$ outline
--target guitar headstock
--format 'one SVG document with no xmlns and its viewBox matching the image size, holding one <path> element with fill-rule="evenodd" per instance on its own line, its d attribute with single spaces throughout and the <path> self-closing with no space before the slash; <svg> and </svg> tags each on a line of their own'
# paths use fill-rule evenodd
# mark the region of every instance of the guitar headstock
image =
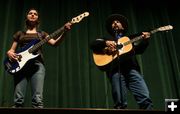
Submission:
<svg viewBox="0 0 180 114">
<path fill-rule="evenodd" d="M 85 17 L 89 16 L 89 12 L 85 12 L 81 14 L 73 18 L 72 18 L 71 22 L 72 24 L 77 23 L 78 23 Z"/>
<path fill-rule="evenodd" d="M 173 26 L 169 25 L 161 27 L 160 27 L 156 30 L 161 31 L 166 31 L 174 29 L 173 28 Z"/>
</svg>

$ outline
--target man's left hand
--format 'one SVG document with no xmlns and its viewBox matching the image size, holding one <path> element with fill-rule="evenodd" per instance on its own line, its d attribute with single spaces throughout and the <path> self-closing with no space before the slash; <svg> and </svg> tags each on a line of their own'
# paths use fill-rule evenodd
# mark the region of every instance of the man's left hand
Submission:
<svg viewBox="0 0 180 114">
<path fill-rule="evenodd" d="M 148 32 L 142 32 L 142 36 L 145 40 L 146 39 L 150 37 L 150 33 Z"/>
</svg>

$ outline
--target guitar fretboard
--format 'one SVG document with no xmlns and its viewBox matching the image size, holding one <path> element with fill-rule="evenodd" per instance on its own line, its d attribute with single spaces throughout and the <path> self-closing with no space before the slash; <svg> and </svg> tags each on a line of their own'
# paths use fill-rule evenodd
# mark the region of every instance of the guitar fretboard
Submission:
<svg viewBox="0 0 180 114">
<path fill-rule="evenodd" d="M 64 26 L 62 27 L 51 34 L 49 35 L 45 38 L 36 44 L 30 49 L 28 50 L 30 54 L 31 53 L 32 53 L 38 50 L 41 46 L 47 42 L 52 38 L 60 34 L 61 34 L 61 35 L 65 33 L 66 30 L 64 28 Z"/>
<path fill-rule="evenodd" d="M 133 43 L 143 38 L 143 36 L 139 36 L 134 38 L 133 39 L 128 41 L 122 44 L 125 46 L 129 44 Z M 153 34 L 159 31 L 155 29 L 155 30 L 150 31 L 150 34 Z"/>
<path fill-rule="evenodd" d="M 36 44 L 30 49 L 28 50 L 30 54 L 31 53 L 32 53 L 36 51 L 44 44 L 52 38 L 60 34 L 61 37 L 62 35 L 68 30 L 63 27 L 65 26 L 62 27 L 51 34 L 47 36 L 47 37 Z M 72 24 L 79 23 L 83 18 L 89 16 L 89 12 L 83 12 L 85 13 L 81 14 L 78 16 L 74 18 L 69 22 Z"/>
</svg>

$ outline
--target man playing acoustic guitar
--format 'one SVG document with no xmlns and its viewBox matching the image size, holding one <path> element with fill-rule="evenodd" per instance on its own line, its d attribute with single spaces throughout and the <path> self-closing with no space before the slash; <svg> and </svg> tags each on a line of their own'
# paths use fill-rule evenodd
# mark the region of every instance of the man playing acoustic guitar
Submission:
<svg viewBox="0 0 180 114">
<path fill-rule="evenodd" d="M 150 36 L 150 32 L 143 32 L 137 35 L 134 35 L 127 37 L 124 36 L 127 31 L 128 27 L 128 22 L 127 18 L 121 15 L 117 14 L 112 14 L 107 18 L 106 22 L 106 26 L 107 32 L 113 37 L 111 38 L 101 38 L 97 39 L 91 43 L 91 49 L 93 50 L 93 54 L 94 60 L 96 64 L 101 70 L 106 71 L 107 76 L 112 86 L 112 94 L 114 102 L 114 108 L 119 109 L 123 109 L 127 107 L 127 89 L 131 91 L 140 109 L 142 109 L 151 110 L 153 106 L 152 101 L 149 95 L 149 91 L 147 86 L 140 71 L 140 67 L 138 63 L 135 55 L 138 54 L 142 54 L 147 47 L 148 45 L 148 40 Z M 129 41 L 127 40 L 134 38 L 134 37 L 139 36 L 143 38 L 139 41 L 125 46 L 125 43 Z M 126 55 L 126 52 L 128 56 L 124 56 Z"/>
</svg>

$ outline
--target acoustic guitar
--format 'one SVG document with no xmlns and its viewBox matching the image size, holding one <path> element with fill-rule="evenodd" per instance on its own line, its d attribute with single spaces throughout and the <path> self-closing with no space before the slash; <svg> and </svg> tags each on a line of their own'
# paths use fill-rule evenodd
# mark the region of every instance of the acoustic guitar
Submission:
<svg viewBox="0 0 180 114">
<path fill-rule="evenodd" d="M 118 39 L 117 44 L 117 51 L 115 51 L 112 53 L 106 53 L 107 51 L 102 52 L 104 53 L 94 53 L 93 51 L 93 58 L 94 62 L 96 65 L 100 70 L 104 70 L 104 71 L 109 67 L 107 66 L 112 66 L 109 64 L 113 64 L 114 60 L 118 59 L 116 58 L 121 58 L 123 56 L 129 53 L 133 48 L 133 43 L 138 41 L 143 38 L 142 34 L 141 36 L 138 36 L 132 39 L 128 38 L 130 37 L 125 36 L 121 38 Z M 160 27 L 153 30 L 148 33 L 153 34 L 160 31 L 167 31 L 173 29 L 173 26 L 169 25 L 161 27 Z M 104 50 L 108 49 L 108 47 L 104 47 L 106 48 Z"/>
</svg>

